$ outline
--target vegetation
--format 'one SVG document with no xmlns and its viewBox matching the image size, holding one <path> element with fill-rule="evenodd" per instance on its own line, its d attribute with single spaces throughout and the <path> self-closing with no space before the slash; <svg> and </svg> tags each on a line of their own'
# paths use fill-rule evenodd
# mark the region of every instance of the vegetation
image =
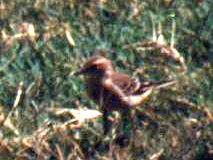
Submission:
<svg viewBox="0 0 213 160">
<path fill-rule="evenodd" d="M 108 0 L 90 0 L 86 1 L 78 0 L 20 0 L 12 1 L 0 0 L 0 7 L 0 132 L 0 159 L 32 160 L 81 159 L 171 159 L 175 160 L 208 159 L 213 158 L 213 109 L 212 105 L 213 99 L 213 42 L 212 13 L 213 4 L 212 0 L 128 0 L 124 1 Z M 137 118 L 137 127 L 131 142 L 121 137 L 115 132 L 108 138 L 103 136 L 100 113 L 96 111 L 97 107 L 86 95 L 83 81 L 72 74 L 79 69 L 88 57 L 95 54 L 99 54 L 111 59 L 119 71 L 126 73 L 143 81 L 160 82 L 175 79 L 176 85 L 154 91 L 149 100 L 145 101 L 143 105 L 138 107 L 136 114 Z M 120 122 L 114 119 L 113 125 L 114 129 L 118 130 Z"/>
</svg>

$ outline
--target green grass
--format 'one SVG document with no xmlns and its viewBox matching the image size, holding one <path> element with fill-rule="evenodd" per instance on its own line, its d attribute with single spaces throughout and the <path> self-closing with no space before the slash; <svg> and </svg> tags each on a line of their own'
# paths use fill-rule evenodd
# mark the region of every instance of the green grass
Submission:
<svg viewBox="0 0 213 160">
<path fill-rule="evenodd" d="M 73 117 L 68 114 L 56 115 L 56 111 L 51 113 L 51 109 L 75 108 L 79 107 L 96 109 L 96 105 L 87 97 L 82 79 L 71 75 L 94 53 L 101 53 L 112 60 L 118 70 L 138 78 L 143 81 L 157 81 L 172 79 L 177 79 L 177 87 L 162 89 L 152 95 L 151 99 L 139 107 L 143 112 L 137 111 L 137 130 L 133 142 L 134 149 L 129 144 L 128 153 L 128 159 L 148 159 L 163 149 L 159 158 L 166 159 L 182 159 L 209 158 L 212 145 L 212 106 L 213 98 L 212 45 L 213 41 L 212 32 L 211 7 L 213 3 L 207 0 L 203 2 L 176 0 L 171 5 L 166 5 L 165 1 L 126 1 L 109 1 L 105 3 L 89 1 L 60 1 L 56 0 L 42 1 L 28 1 L 21 0 L 8 2 L 1 1 L 0 5 L 6 8 L 0 9 L 0 67 L 0 111 L 1 136 L 0 141 L 0 158 L 17 159 L 43 159 L 77 157 L 92 159 L 102 159 L 106 157 L 111 158 L 108 149 L 110 142 L 115 140 L 112 136 L 108 141 L 102 135 L 101 120 L 87 122 L 78 129 L 61 126 Z M 180 63 L 169 57 L 162 56 L 159 49 L 154 47 L 150 50 L 141 44 L 152 38 L 154 27 L 158 32 L 158 25 L 161 24 L 161 32 L 170 46 L 173 19 L 176 23 L 175 47 L 184 59 L 186 68 L 184 73 Z M 33 25 L 36 35 L 34 40 L 28 35 L 21 38 L 14 38 L 20 32 L 23 21 Z M 21 96 L 17 106 L 13 107 L 17 94 L 20 82 L 24 83 Z M 65 33 L 65 25 L 68 25 L 68 30 L 75 42 L 75 46 L 70 45 Z M 12 127 L 3 122 L 14 107 L 13 114 L 8 118 L 11 122 Z M 144 119 L 143 114 L 150 118 Z M 133 10 L 138 9 L 138 13 Z M 112 143 L 113 147 L 117 145 Z"/>
</svg>

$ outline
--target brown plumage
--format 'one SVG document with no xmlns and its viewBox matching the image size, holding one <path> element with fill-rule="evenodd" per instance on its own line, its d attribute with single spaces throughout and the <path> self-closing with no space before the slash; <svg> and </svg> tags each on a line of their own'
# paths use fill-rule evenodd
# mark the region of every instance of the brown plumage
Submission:
<svg viewBox="0 0 213 160">
<path fill-rule="evenodd" d="M 143 102 L 143 99 L 139 100 L 139 102 L 135 103 L 135 98 L 140 97 L 139 95 L 145 92 L 149 88 L 153 85 L 149 83 L 140 83 L 137 79 L 128 77 L 128 75 L 117 72 L 114 69 L 111 61 L 103 57 L 93 56 L 86 62 L 81 70 L 76 73 L 75 75 L 84 74 L 87 87 L 87 92 L 90 98 L 96 102 L 101 108 L 99 108 L 103 111 L 104 125 L 104 132 L 107 133 L 109 129 L 107 119 L 108 114 L 112 111 L 115 110 L 121 111 L 124 119 L 128 119 L 130 115 L 129 109 Z"/>
</svg>

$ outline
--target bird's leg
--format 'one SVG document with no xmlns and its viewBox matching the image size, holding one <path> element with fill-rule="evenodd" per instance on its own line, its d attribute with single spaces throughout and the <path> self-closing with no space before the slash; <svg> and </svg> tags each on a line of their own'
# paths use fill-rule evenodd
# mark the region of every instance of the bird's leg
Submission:
<svg viewBox="0 0 213 160">
<path fill-rule="evenodd" d="M 112 127 L 111 123 L 108 122 L 108 118 L 109 112 L 107 110 L 103 110 L 103 123 L 104 131 L 104 135 L 106 135 L 111 129 L 111 125 Z"/>
<path fill-rule="evenodd" d="M 130 108 L 129 107 L 125 107 L 125 109 L 123 109 L 122 114 L 123 131 L 124 133 L 129 135 L 130 136 L 131 136 L 131 132 L 132 134 L 134 124 L 133 124 L 134 122 L 132 116 L 132 112 Z"/>
<path fill-rule="evenodd" d="M 130 113 L 131 123 L 131 127 L 133 134 L 135 132 L 136 128 L 136 122 L 137 124 L 136 119 L 136 112 L 135 108 L 133 108 Z"/>
</svg>

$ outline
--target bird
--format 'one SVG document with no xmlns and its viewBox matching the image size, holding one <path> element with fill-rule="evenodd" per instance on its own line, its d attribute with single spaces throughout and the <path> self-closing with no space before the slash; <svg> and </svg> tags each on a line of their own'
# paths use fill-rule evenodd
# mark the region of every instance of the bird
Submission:
<svg viewBox="0 0 213 160">
<path fill-rule="evenodd" d="M 86 86 L 86 90 L 88 95 L 100 108 L 103 114 L 103 118 L 104 134 L 108 133 L 110 129 L 110 125 L 108 119 L 109 114 L 113 111 L 120 111 L 124 120 L 127 124 L 129 117 L 131 120 L 131 110 L 143 103 L 146 98 L 151 94 L 152 90 L 152 83 L 144 83 L 140 82 L 137 78 L 130 78 L 127 74 L 121 73 L 115 70 L 112 61 L 102 56 L 95 55 L 89 58 L 86 62 L 81 69 L 74 73 L 76 76 L 80 75 L 84 75 Z"/>
</svg>

